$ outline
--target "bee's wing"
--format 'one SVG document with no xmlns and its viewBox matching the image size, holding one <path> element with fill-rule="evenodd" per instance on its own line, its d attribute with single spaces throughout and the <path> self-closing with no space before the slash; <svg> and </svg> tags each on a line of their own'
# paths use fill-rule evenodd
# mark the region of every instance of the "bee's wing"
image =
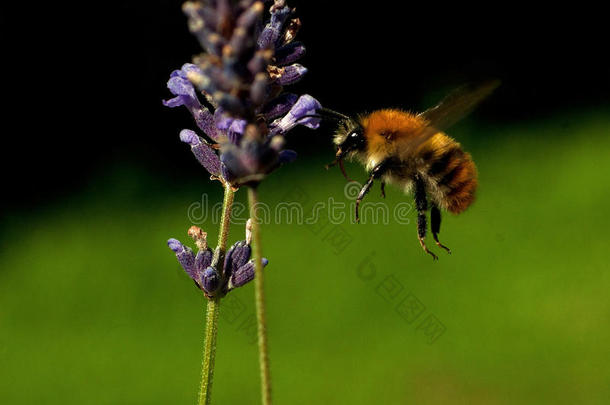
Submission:
<svg viewBox="0 0 610 405">
<path fill-rule="evenodd" d="M 417 115 L 426 120 L 429 124 L 423 128 L 417 136 L 417 142 L 411 147 L 416 147 L 424 142 L 437 133 L 444 131 L 450 127 L 470 113 L 501 84 L 499 80 L 491 80 L 480 83 L 464 85 L 454 90 L 435 106 Z"/>
<path fill-rule="evenodd" d="M 419 116 L 427 120 L 430 126 L 434 127 L 443 132 L 470 113 L 501 84 L 499 80 L 492 80 L 481 83 L 464 85 L 454 90 L 435 106 L 419 114 Z"/>
</svg>

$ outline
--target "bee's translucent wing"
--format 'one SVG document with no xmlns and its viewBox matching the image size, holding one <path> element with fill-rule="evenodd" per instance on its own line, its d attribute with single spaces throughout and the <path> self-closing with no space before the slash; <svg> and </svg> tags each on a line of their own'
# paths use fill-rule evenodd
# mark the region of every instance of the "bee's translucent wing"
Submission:
<svg viewBox="0 0 610 405">
<path fill-rule="evenodd" d="M 415 150 L 433 136 L 439 132 L 443 132 L 470 113 L 501 84 L 499 80 L 491 80 L 480 83 L 464 85 L 454 90 L 437 105 L 417 115 L 426 120 L 427 124 L 416 134 L 416 138 L 408 148 Z"/>
<path fill-rule="evenodd" d="M 453 91 L 447 96 L 437 105 L 418 115 L 428 121 L 429 125 L 440 131 L 444 131 L 450 127 L 470 113 L 501 84 L 499 80 L 493 80 L 480 83 L 464 85 Z"/>
</svg>

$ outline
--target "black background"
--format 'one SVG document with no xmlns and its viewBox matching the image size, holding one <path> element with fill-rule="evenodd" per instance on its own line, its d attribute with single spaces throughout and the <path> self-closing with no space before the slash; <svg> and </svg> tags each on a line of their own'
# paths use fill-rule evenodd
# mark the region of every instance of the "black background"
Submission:
<svg viewBox="0 0 610 405">
<path fill-rule="evenodd" d="M 1 10 L 4 92 L 2 167 L 7 194 L 2 203 L 6 207 L 30 207 L 75 192 L 112 167 L 123 164 L 140 167 L 152 175 L 173 179 L 201 175 L 199 167 L 177 139 L 179 129 L 195 127 L 185 109 L 165 109 L 160 100 L 171 97 L 165 86 L 169 74 L 201 50 L 188 31 L 179 1 L 115 2 L 33 6 L 28 9 L 5 9 Z M 310 72 L 292 91 L 312 94 L 325 106 L 351 114 L 382 107 L 425 108 L 424 96 L 433 91 L 439 94 L 464 82 L 491 77 L 501 78 L 503 86 L 477 113 L 477 117 L 501 125 L 508 122 L 560 116 L 566 112 L 608 106 L 610 91 L 610 69 L 607 64 L 608 36 L 604 21 L 597 21 L 604 11 L 582 7 L 559 8 L 558 4 L 534 9 L 534 4 L 496 3 L 445 6 L 440 3 L 289 1 L 304 24 L 298 38 L 309 50 L 302 62 Z M 304 155 L 321 152 L 331 155 L 329 131 L 295 131 L 290 145 Z"/>
</svg>

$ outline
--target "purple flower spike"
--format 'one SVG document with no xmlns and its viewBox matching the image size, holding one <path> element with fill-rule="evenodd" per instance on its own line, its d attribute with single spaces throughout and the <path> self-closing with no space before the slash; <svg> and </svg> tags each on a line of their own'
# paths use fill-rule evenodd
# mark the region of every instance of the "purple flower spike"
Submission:
<svg viewBox="0 0 610 405">
<path fill-rule="evenodd" d="M 252 259 L 235 271 L 231 276 L 228 286 L 229 290 L 242 286 L 253 280 L 255 276 L 255 265 Z M 268 264 L 268 260 L 266 258 L 262 258 L 262 264 L 264 268 Z"/>
<path fill-rule="evenodd" d="M 320 118 L 312 117 L 307 117 L 310 115 L 315 115 L 317 110 L 321 108 L 321 104 L 316 99 L 309 95 L 302 95 L 287 114 L 282 118 L 278 119 L 271 124 L 273 133 L 283 133 L 287 132 L 299 124 L 314 129 L 318 128 L 320 123 Z"/>
<path fill-rule="evenodd" d="M 175 97 L 163 102 L 168 107 L 186 106 L 193 116 L 198 126 L 208 136 L 202 139 L 193 133 L 183 133 L 181 139 L 191 145 L 193 152 L 202 165 L 214 176 L 235 188 L 245 185 L 255 185 L 284 163 L 294 160 L 296 153 L 283 150 L 284 144 L 278 135 L 284 135 L 296 125 L 302 124 L 312 128 L 318 128 L 320 119 L 311 117 L 321 105 L 310 96 L 300 97 L 284 92 L 284 86 L 297 82 L 306 74 L 307 68 L 295 62 L 305 54 L 305 46 L 299 42 L 293 42 L 300 26 L 300 20 L 293 16 L 295 10 L 289 7 L 284 0 L 270 2 L 251 0 L 232 1 L 226 0 L 209 1 L 190 0 L 182 8 L 188 19 L 189 28 L 204 48 L 204 52 L 195 57 L 192 64 L 186 64 L 171 74 L 168 87 Z M 263 16 L 267 6 L 271 16 L 266 22 Z M 213 139 L 220 147 L 209 145 L 205 139 Z"/>
<path fill-rule="evenodd" d="M 191 278 L 197 282 L 197 274 L 195 266 L 195 257 L 192 251 L 189 247 L 185 247 L 178 239 L 170 238 L 167 243 L 171 250 L 175 253 L 179 263 Z"/>
<path fill-rule="evenodd" d="M 191 145 L 192 152 L 200 163 L 212 175 L 218 177 L 221 175 L 220 160 L 215 151 L 206 143 L 192 130 L 185 129 L 180 132 L 180 140 Z"/>
</svg>

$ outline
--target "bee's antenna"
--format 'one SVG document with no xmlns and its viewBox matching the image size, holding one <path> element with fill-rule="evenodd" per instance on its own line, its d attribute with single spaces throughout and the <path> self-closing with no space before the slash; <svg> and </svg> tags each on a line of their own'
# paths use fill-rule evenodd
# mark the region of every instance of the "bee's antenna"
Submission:
<svg viewBox="0 0 610 405">
<path fill-rule="evenodd" d="M 318 110 L 319 113 L 327 118 L 332 118 L 339 121 L 340 120 L 350 120 L 352 119 L 348 116 L 333 110 L 326 108 L 323 107 Z"/>
<path fill-rule="evenodd" d="M 321 115 L 317 114 L 310 114 L 302 116 L 297 120 L 297 123 L 304 119 L 309 118 L 316 118 L 321 120 L 325 118 L 326 118 Z"/>
<path fill-rule="evenodd" d="M 305 115 L 299 118 L 297 122 L 307 118 L 317 118 L 322 120 L 326 119 L 330 119 L 338 122 L 347 121 L 345 120 L 351 121 L 352 119 L 348 116 L 332 110 L 325 108 L 321 108 L 317 110 L 317 114 L 311 114 Z"/>
</svg>

